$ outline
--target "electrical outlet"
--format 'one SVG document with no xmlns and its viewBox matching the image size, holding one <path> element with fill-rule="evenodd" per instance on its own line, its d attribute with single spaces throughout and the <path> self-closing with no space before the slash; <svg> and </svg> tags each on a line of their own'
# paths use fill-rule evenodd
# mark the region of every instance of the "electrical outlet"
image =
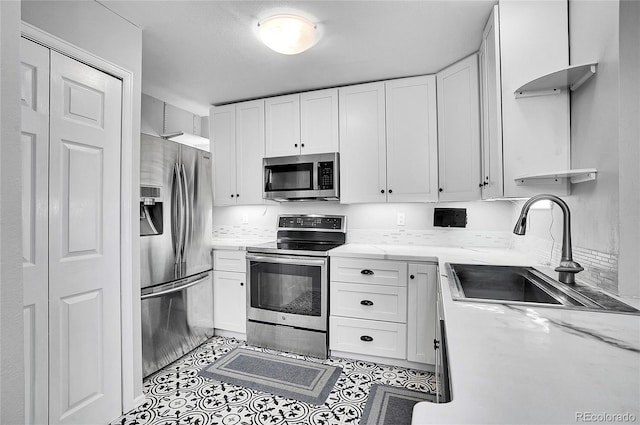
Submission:
<svg viewBox="0 0 640 425">
<path fill-rule="evenodd" d="M 248 224 L 249 222 L 248 218 L 248 214 L 247 213 L 243 213 L 241 218 L 242 222 L 242 224 Z"/>
<path fill-rule="evenodd" d="M 405 224 L 405 214 L 404 212 L 401 212 L 397 213 L 397 225 L 400 226 L 404 226 Z"/>
</svg>

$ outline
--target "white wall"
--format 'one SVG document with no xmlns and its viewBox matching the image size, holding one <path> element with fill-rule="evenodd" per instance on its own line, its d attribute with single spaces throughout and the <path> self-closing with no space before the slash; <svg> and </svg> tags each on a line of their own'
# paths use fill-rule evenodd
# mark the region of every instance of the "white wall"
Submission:
<svg viewBox="0 0 640 425">
<path fill-rule="evenodd" d="M 571 196 L 568 200 L 572 213 L 575 246 L 618 254 L 618 220 L 619 198 L 618 190 L 619 172 L 618 156 L 619 126 L 619 100 L 620 96 L 619 79 L 619 1 L 570 1 L 570 59 L 572 64 L 598 61 L 597 74 L 571 95 L 571 168 L 598 168 L 597 181 L 573 185 Z"/>
<path fill-rule="evenodd" d="M 620 231 L 619 242 L 619 292 L 623 295 L 640 297 L 640 280 L 638 269 L 640 262 L 640 1 L 625 1 L 620 4 L 620 126 L 619 163 L 620 173 L 619 196 L 619 227 Z"/>
<path fill-rule="evenodd" d="M 130 151 L 123 154 L 129 155 L 133 166 L 131 170 L 131 205 L 137 205 L 139 201 L 139 144 L 141 105 L 142 30 L 120 17 L 95 1 L 51 1 L 22 1 L 22 20 L 133 73 L 134 77 L 132 92 L 133 102 L 131 113 L 132 125 L 131 135 L 133 142 Z M 134 328 L 134 337 L 131 355 L 125 355 L 123 359 L 123 368 L 132 370 L 131 375 L 125 377 L 123 390 L 125 411 L 133 407 L 133 399 L 142 396 L 142 381 L 140 320 L 139 255 L 133 255 L 130 272 L 133 284 L 132 293 L 133 300 L 132 311 L 133 323 L 125 324 Z M 130 250 L 134 253 L 139 253 L 139 220 L 137 208 L 131 208 L 131 221 Z"/>
<path fill-rule="evenodd" d="M 216 207 L 213 211 L 213 225 L 242 225 L 242 216 L 246 213 L 249 225 L 268 227 L 275 229 L 278 214 L 294 213 L 309 214 L 335 214 L 347 216 L 347 229 L 389 229 L 420 230 L 433 229 L 433 216 L 434 208 L 466 208 L 468 219 L 467 230 L 490 231 L 505 231 L 510 232 L 513 228 L 513 204 L 509 201 L 497 201 L 493 202 L 476 202 L 442 203 L 437 204 L 425 203 L 356 204 L 345 205 L 329 202 L 271 204 L 263 206 Z M 396 225 L 398 212 L 403 212 L 405 216 L 405 226 Z"/>
<path fill-rule="evenodd" d="M 20 3 L 16 1 L 0 1 L 0 424 L 18 424 L 24 422 L 23 315 L 22 276 L 21 203 L 21 162 L 15 158 L 20 158 L 20 102 L 18 67 L 19 61 Z"/>
<path fill-rule="evenodd" d="M 571 210 L 573 246 L 611 254 L 618 257 L 617 294 L 640 297 L 640 280 L 636 268 L 640 261 L 640 167 L 640 71 L 640 3 L 632 1 L 591 1 L 571 0 L 569 4 L 571 65 L 598 61 L 597 74 L 571 95 L 571 168 L 598 168 L 597 181 L 572 185 L 571 196 L 565 198 Z M 559 245 L 562 235 L 562 215 L 559 207 L 551 211 L 535 211 L 530 214 L 528 235 L 550 240 L 552 234 Z"/>
</svg>

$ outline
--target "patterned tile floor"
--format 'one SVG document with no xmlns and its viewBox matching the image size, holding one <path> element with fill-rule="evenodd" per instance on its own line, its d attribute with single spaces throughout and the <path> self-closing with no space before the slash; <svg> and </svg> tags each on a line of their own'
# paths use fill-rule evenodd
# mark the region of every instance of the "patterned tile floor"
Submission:
<svg viewBox="0 0 640 425">
<path fill-rule="evenodd" d="M 418 391 L 435 393 L 435 378 L 432 373 L 423 371 L 335 357 L 324 360 L 287 353 L 282 355 L 343 367 L 343 371 L 324 405 L 318 406 L 254 390 L 204 378 L 198 375 L 198 371 L 234 348 L 240 346 L 261 351 L 277 353 L 276 351 L 248 346 L 244 341 L 216 336 L 175 362 L 169 365 L 144 381 L 145 401 L 139 406 L 112 423 L 120 425 L 205 425 L 209 424 L 240 425 L 266 424 L 273 425 L 319 425 L 358 424 L 364 409 L 371 384 L 376 383 L 399 386 Z"/>
</svg>

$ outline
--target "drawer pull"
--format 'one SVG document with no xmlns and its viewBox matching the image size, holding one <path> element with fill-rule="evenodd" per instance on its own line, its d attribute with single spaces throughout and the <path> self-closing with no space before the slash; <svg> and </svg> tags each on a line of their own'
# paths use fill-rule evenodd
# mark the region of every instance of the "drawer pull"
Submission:
<svg viewBox="0 0 640 425">
<path fill-rule="evenodd" d="M 374 273 L 373 271 L 368 269 L 363 269 L 365 270 L 361 270 L 361 274 L 366 275 L 373 275 Z"/>
<path fill-rule="evenodd" d="M 362 300 L 360 303 L 361 305 L 366 306 L 372 306 L 375 304 L 372 301 L 368 300 Z"/>
<path fill-rule="evenodd" d="M 360 340 L 366 342 L 372 342 L 373 340 L 374 339 L 370 336 L 364 335 L 360 337 Z"/>
</svg>

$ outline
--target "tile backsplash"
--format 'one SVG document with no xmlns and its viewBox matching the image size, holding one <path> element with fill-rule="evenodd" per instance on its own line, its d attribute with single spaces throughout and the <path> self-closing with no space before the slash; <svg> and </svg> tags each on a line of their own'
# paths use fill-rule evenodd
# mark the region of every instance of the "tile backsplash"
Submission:
<svg viewBox="0 0 640 425">
<path fill-rule="evenodd" d="M 618 258 L 617 254 L 601 252 L 596 250 L 580 248 L 574 246 L 572 251 L 574 261 L 578 262 L 585 270 L 576 275 L 576 281 L 599 287 L 611 293 L 618 294 L 617 274 L 618 266 Z M 555 241 L 534 236 L 529 236 L 525 237 L 513 237 L 513 248 L 519 251 L 528 253 L 534 257 L 540 263 L 555 267 L 559 264 L 561 257 L 561 252 L 562 244 L 561 240 Z"/>
</svg>

